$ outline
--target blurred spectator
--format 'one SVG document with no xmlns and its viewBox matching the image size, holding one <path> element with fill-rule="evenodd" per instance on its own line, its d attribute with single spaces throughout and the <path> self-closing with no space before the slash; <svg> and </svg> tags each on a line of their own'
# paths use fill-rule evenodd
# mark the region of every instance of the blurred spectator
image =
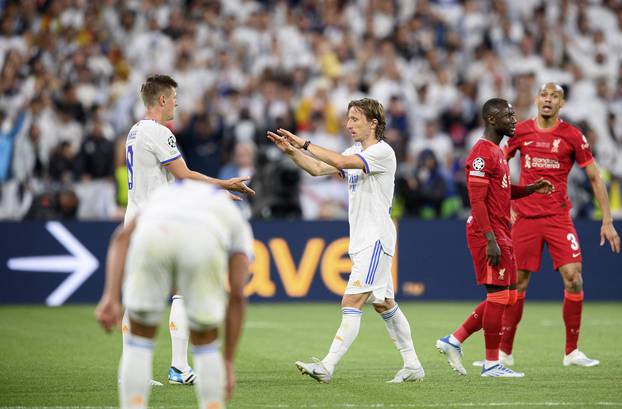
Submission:
<svg viewBox="0 0 622 409">
<path fill-rule="evenodd" d="M 77 156 L 76 170 L 81 180 L 86 181 L 94 179 L 112 178 L 114 174 L 114 162 L 115 155 L 113 143 L 105 138 L 103 127 L 101 121 L 97 120 L 91 124 L 92 129 L 84 141 Z"/>
<path fill-rule="evenodd" d="M 26 182 L 30 179 L 35 177 L 40 178 L 44 176 L 44 166 L 41 159 L 39 146 L 41 133 L 38 124 L 32 124 L 29 131 L 22 136 L 16 139 L 12 168 L 13 175 L 18 182 Z"/>
<path fill-rule="evenodd" d="M 49 175 L 52 181 L 63 183 L 68 183 L 74 181 L 76 174 L 76 169 L 75 155 L 71 144 L 67 141 L 62 141 L 54 149 L 50 158 Z"/>
<path fill-rule="evenodd" d="M 255 174 L 255 165 L 256 147 L 252 141 L 245 141 L 236 143 L 233 152 L 231 161 L 223 166 L 217 176 L 220 179 L 227 179 L 239 177 L 249 177 L 253 178 Z M 247 219 L 251 217 L 252 213 L 251 207 L 252 199 L 244 197 L 244 200 L 236 203 L 240 206 L 242 212 Z M 247 184 L 252 188 L 253 184 L 252 178 Z"/>
<path fill-rule="evenodd" d="M 190 119 L 188 123 L 178 134 L 177 140 L 179 148 L 183 153 L 189 168 L 206 175 L 214 177 L 218 174 L 223 161 L 223 134 L 221 126 L 218 122 L 218 118 L 205 114 L 195 114 Z"/>
<path fill-rule="evenodd" d="M 71 190 L 62 190 L 57 192 L 45 193 L 35 198 L 30 209 L 24 217 L 25 220 L 37 220 L 60 219 L 73 219 L 77 216 L 78 202 L 77 195 Z"/>
<path fill-rule="evenodd" d="M 426 150 L 430 150 L 434 152 L 434 155 L 440 167 L 449 167 L 452 161 L 453 145 L 449 136 L 441 131 L 437 120 L 430 120 L 426 122 L 424 135 L 413 138 L 408 148 L 408 153 L 410 157 L 417 160 L 421 157 L 421 153 Z"/>
<path fill-rule="evenodd" d="M 397 194 L 403 201 L 405 215 L 426 218 L 433 218 L 441 216 L 441 209 L 443 202 L 447 196 L 448 191 L 447 180 L 443 175 L 437 159 L 433 151 L 429 149 L 422 150 L 417 159 L 417 164 L 414 170 L 405 172 L 397 179 Z"/>
<path fill-rule="evenodd" d="M 0 110 L 0 182 L 6 182 L 9 178 L 11 167 L 11 160 L 13 153 L 15 139 L 21 131 L 23 127 L 25 116 L 24 112 L 20 112 L 18 116 L 14 119 L 6 116 L 5 112 Z"/>
</svg>

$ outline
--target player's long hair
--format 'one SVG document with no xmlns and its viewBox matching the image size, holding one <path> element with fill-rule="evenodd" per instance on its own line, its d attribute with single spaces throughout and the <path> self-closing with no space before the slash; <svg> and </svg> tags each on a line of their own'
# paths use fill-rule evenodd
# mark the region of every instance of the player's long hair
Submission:
<svg viewBox="0 0 622 409">
<path fill-rule="evenodd" d="M 167 75 L 153 75 L 148 77 L 145 83 L 141 87 L 140 93 L 144 104 L 147 107 L 154 106 L 161 94 L 167 94 L 168 95 L 172 90 L 178 86 L 177 82 L 171 77 Z"/>
<path fill-rule="evenodd" d="M 379 140 L 384 140 L 384 132 L 386 124 L 383 105 L 374 99 L 368 98 L 362 98 L 362 99 L 350 101 L 348 105 L 348 112 L 353 107 L 355 107 L 363 113 L 368 121 L 376 120 L 377 124 L 374 135 Z"/>
</svg>

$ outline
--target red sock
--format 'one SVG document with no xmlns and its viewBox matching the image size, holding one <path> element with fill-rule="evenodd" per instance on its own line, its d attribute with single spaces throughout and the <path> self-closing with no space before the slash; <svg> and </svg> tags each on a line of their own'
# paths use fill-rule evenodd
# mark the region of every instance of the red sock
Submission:
<svg viewBox="0 0 622 409">
<path fill-rule="evenodd" d="M 517 327 L 522 318 L 526 292 L 519 293 L 515 304 L 508 306 L 504 312 L 502 323 L 503 334 L 501 339 L 500 350 L 509 355 L 512 354 L 513 344 Z"/>
<path fill-rule="evenodd" d="M 579 293 L 570 293 L 567 291 L 564 292 L 563 313 L 563 317 L 566 329 L 566 340 L 565 353 L 568 354 L 577 349 L 581 320 L 583 301 L 584 296 L 582 291 Z"/>
<path fill-rule="evenodd" d="M 463 323 L 452 335 L 462 343 L 472 334 L 478 331 L 482 328 L 482 321 L 486 304 L 486 301 L 484 301 L 479 304 Z"/>
<path fill-rule="evenodd" d="M 484 330 L 485 346 L 485 359 L 488 361 L 498 361 L 499 357 L 499 348 L 502 332 L 502 323 L 503 315 L 510 297 L 508 290 L 491 293 L 488 293 L 486 306 L 483 317 L 482 324 Z"/>
</svg>

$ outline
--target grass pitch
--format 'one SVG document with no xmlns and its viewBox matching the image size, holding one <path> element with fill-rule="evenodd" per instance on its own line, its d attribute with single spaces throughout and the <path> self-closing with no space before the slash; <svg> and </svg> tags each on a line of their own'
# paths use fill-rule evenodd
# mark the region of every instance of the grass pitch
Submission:
<svg viewBox="0 0 622 409">
<path fill-rule="evenodd" d="M 308 360 L 311 356 L 324 357 L 340 321 L 339 304 L 254 304 L 249 306 L 244 333 L 237 359 L 237 390 L 228 407 L 232 409 L 269 408 L 525 408 L 559 407 L 571 408 L 622 407 L 622 303 L 585 303 L 580 347 L 591 357 L 602 360 L 597 368 L 562 367 L 564 330 L 561 314 L 561 303 L 527 303 L 514 351 L 517 369 L 526 373 L 524 379 L 492 379 L 479 377 L 479 368 L 471 367 L 471 362 L 483 356 L 483 339 L 480 332 L 466 342 L 464 359 L 468 374 L 465 378 L 455 374 L 434 347 L 435 340 L 447 334 L 463 321 L 476 303 L 433 303 L 413 302 L 400 304 L 411 323 L 415 347 L 426 371 L 425 382 L 396 385 L 385 384 L 401 366 L 401 359 L 387 335 L 383 322 L 369 305 L 365 307 L 359 336 L 337 369 L 332 384 L 319 384 L 307 376 L 300 375 L 293 364 L 295 360 Z M 0 408 L 82 408 L 117 407 L 117 370 L 121 347 L 121 334 L 105 335 L 93 319 L 93 306 L 71 306 L 52 309 L 37 307 L 0 307 L 0 355 L 3 365 L 0 377 Z M 167 385 L 152 389 L 150 407 L 169 408 L 196 408 L 194 390 L 190 387 Z M 159 333 L 154 362 L 154 378 L 165 383 L 170 360 L 170 340 L 167 327 L 163 325 Z"/>
</svg>

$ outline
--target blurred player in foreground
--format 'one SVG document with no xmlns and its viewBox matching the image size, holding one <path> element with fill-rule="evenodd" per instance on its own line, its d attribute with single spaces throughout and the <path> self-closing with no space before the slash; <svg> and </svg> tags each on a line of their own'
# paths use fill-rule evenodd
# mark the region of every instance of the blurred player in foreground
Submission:
<svg viewBox="0 0 622 409">
<path fill-rule="evenodd" d="M 312 363 L 295 362 L 299 370 L 320 382 L 330 382 L 336 366 L 358 335 L 364 302 L 370 302 L 383 319 L 390 337 L 403 357 L 403 366 L 390 382 L 395 383 L 423 380 L 424 371 L 414 349 L 409 322 L 395 301 L 391 271 L 391 264 L 396 242 L 396 229 L 390 216 L 396 168 L 396 158 L 393 149 L 383 140 L 385 123 L 383 106 L 375 100 L 365 98 L 349 102 L 346 126 L 356 144 L 340 154 L 310 143 L 284 129 L 278 129 L 277 133 L 269 132 L 267 136 L 300 167 L 313 176 L 319 176 L 340 173 L 348 180 L 350 237 L 349 252 L 352 263 L 352 270 L 342 301 L 342 321 L 325 358 Z"/>
<path fill-rule="evenodd" d="M 529 185 L 523 186 L 511 185 L 508 164 L 499 145 L 504 136 L 513 137 L 517 120 L 513 108 L 506 100 L 495 98 L 487 101 L 483 106 L 482 115 L 485 125 L 484 135 L 473 147 L 467 158 L 465 168 L 468 192 L 472 209 L 472 213 L 467 222 L 467 244 L 473 260 L 477 284 L 485 286 L 487 293 L 486 300 L 479 304 L 462 325 L 450 335 L 436 341 L 436 346 L 446 357 L 451 367 L 461 375 L 466 375 L 466 371 L 461 361 L 462 353 L 462 343 L 473 333 L 483 328 L 485 341 L 485 362 L 480 376 L 487 377 L 523 377 L 524 373 L 512 371 L 499 362 L 499 347 L 501 336 L 502 317 L 505 309 L 516 302 L 516 267 L 510 231 L 510 206 L 511 200 L 537 193 L 548 194 L 552 193 L 552 184 L 546 180 L 540 179 Z"/>
<path fill-rule="evenodd" d="M 121 320 L 121 289 L 123 285 L 123 305 L 129 314 L 130 332 L 125 343 L 119 370 L 120 384 L 119 392 L 121 409 L 138 409 L 147 407 L 152 366 L 154 338 L 172 288 L 176 286 L 185 299 L 197 379 L 195 385 L 200 408 L 224 408 L 224 403 L 231 395 L 235 383 L 233 369 L 234 354 L 241 332 L 245 305 L 243 291 L 252 252 L 252 229 L 226 194 L 207 184 L 193 181 L 182 181 L 155 191 L 137 216 L 114 233 L 108 250 L 105 289 L 96 311 L 96 318 L 107 332 Z M 224 363 L 219 344 L 219 327 L 224 319 Z M 228 301 L 225 289 L 228 283 L 230 290 Z"/>
</svg>

